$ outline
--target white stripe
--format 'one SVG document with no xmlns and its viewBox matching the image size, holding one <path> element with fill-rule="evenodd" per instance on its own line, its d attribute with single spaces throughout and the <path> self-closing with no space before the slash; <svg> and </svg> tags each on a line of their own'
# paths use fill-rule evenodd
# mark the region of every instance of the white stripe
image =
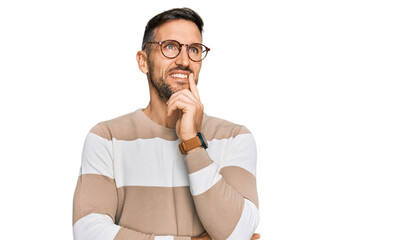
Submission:
<svg viewBox="0 0 415 240">
<path fill-rule="evenodd" d="M 98 174 L 107 176 L 114 179 L 113 169 L 112 150 L 112 143 L 108 140 L 90 132 L 87 136 L 84 145 L 82 156 L 81 174 Z"/>
<path fill-rule="evenodd" d="M 237 166 L 243 168 L 251 173 L 256 177 L 256 159 L 257 153 L 256 146 L 254 138 L 251 134 L 241 134 L 233 138 L 216 140 L 216 139 L 208 142 L 209 146 L 207 149 L 207 151 L 212 160 L 217 163 L 220 169 L 228 166 Z"/>
<path fill-rule="evenodd" d="M 245 240 L 251 239 L 251 238 L 257 227 L 259 222 L 259 212 L 255 205 L 250 201 L 246 199 L 244 199 L 245 201 L 244 208 L 241 216 L 234 230 L 231 235 L 226 239 L 231 240 L 236 240 L 247 239 Z"/>
<path fill-rule="evenodd" d="M 108 215 L 92 213 L 80 219 L 74 224 L 73 228 L 74 240 L 112 240 L 116 235 L 120 229 L 120 226 L 114 224 L 112 220 Z"/>
<path fill-rule="evenodd" d="M 207 191 L 208 190 L 222 178 L 222 177 L 219 173 L 216 163 L 213 163 L 208 166 L 198 171 L 191 174 L 189 174 L 190 186 L 190 190 L 193 196 L 196 196 L 201 194 Z"/>
<path fill-rule="evenodd" d="M 174 236 L 155 236 L 154 240 L 174 240 Z"/>
<path fill-rule="evenodd" d="M 113 139 L 114 149 L 114 170 L 117 187 L 128 186 L 148 186 L 171 187 L 189 186 L 188 174 L 183 155 L 180 152 L 178 146 L 181 140 L 170 141 L 159 138 L 151 139 L 138 139 L 129 141 Z"/>
<path fill-rule="evenodd" d="M 138 139 L 130 141 L 114 139 L 110 141 L 90 132 L 87 136 L 84 147 L 81 174 L 101 174 L 115 179 L 117 187 L 130 186 L 147 186 L 174 187 L 189 186 L 188 172 L 185 164 L 184 157 L 178 150 L 179 139 L 175 141 L 170 141 L 159 138 L 147 139 Z M 256 170 L 256 149 L 255 142 L 251 134 L 241 134 L 234 138 L 209 141 L 208 153 L 211 159 L 221 168 L 229 166 L 237 166 L 247 170 L 255 176 Z"/>
</svg>

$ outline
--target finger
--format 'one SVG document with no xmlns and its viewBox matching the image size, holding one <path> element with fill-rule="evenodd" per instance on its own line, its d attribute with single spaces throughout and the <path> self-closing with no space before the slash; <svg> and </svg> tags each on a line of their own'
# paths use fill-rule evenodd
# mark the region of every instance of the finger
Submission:
<svg viewBox="0 0 415 240">
<path fill-rule="evenodd" d="M 196 103 L 200 103 L 200 100 L 198 99 L 197 98 L 189 89 L 185 89 L 181 90 L 172 94 L 168 101 L 167 100 L 166 104 L 169 104 L 172 100 L 176 98 L 184 95 L 188 97 L 194 101 Z"/>
<path fill-rule="evenodd" d="M 181 97 L 183 98 L 178 98 L 171 101 L 169 103 L 167 107 L 167 115 L 170 116 L 173 112 L 173 111 L 177 109 L 181 109 L 184 112 L 195 106 L 195 105 L 192 101 L 187 98 L 185 98 Z"/>
<path fill-rule="evenodd" d="M 173 94 L 166 103 L 167 104 L 168 104 L 172 101 L 173 101 L 177 98 L 186 98 L 190 99 L 194 102 L 196 103 L 200 103 L 200 102 L 196 97 L 195 95 L 191 93 L 188 89 L 183 89 L 185 90 L 182 90 Z"/>
<path fill-rule="evenodd" d="M 192 72 L 189 76 L 189 84 L 190 90 L 196 97 L 200 102 L 200 100 L 199 93 L 195 82 L 194 75 Z"/>
<path fill-rule="evenodd" d="M 196 105 L 199 105 L 200 103 L 192 93 L 189 93 L 191 92 L 187 90 L 186 92 L 179 93 L 175 95 L 172 95 L 170 99 L 167 101 L 167 105 L 169 105 L 173 102 L 182 100 L 189 103 Z"/>
<path fill-rule="evenodd" d="M 187 103 L 187 104 L 196 106 L 196 108 L 203 108 L 203 106 L 189 90 L 183 90 L 180 92 L 176 92 L 178 93 L 173 94 L 167 102 L 168 111 L 167 112 L 167 116 L 170 116 L 175 109 L 170 108 L 174 102 L 178 101 L 182 101 Z"/>
<path fill-rule="evenodd" d="M 260 234 L 256 233 L 254 233 L 251 239 L 252 240 L 256 239 L 260 239 Z"/>
<path fill-rule="evenodd" d="M 179 105 L 184 107 L 179 109 L 186 110 L 185 108 L 196 107 L 197 104 L 191 99 L 185 96 L 182 96 L 174 99 L 172 99 L 167 106 L 167 108 L 170 108 L 174 106 L 179 104 Z"/>
</svg>

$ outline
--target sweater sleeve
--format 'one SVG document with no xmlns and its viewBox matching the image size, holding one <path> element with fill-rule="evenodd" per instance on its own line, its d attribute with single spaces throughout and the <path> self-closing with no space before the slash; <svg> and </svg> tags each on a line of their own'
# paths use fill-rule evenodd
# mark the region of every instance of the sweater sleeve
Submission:
<svg viewBox="0 0 415 240">
<path fill-rule="evenodd" d="M 206 150 L 202 149 L 188 154 L 185 158 L 188 169 L 190 186 L 197 212 L 203 225 L 212 238 L 216 240 L 230 239 L 249 240 L 252 236 L 259 222 L 258 200 L 256 186 L 256 146 L 253 136 L 250 134 L 240 134 L 233 138 L 215 142 L 211 142 L 209 147 L 216 148 L 222 148 L 221 160 L 213 161 Z M 219 167 L 217 163 L 221 163 Z"/>
<path fill-rule="evenodd" d="M 82 156 L 81 168 L 74 196 L 73 207 L 73 234 L 75 240 L 81 240 L 85 239 L 92 240 L 108 240 L 112 239 L 119 240 L 190 240 L 190 237 L 162 236 L 157 236 L 132 230 L 115 224 L 115 217 L 117 210 L 118 200 L 117 189 L 114 178 L 113 163 L 113 152 L 112 143 L 110 137 L 105 134 L 97 124 L 88 134 L 85 141 Z"/>
</svg>

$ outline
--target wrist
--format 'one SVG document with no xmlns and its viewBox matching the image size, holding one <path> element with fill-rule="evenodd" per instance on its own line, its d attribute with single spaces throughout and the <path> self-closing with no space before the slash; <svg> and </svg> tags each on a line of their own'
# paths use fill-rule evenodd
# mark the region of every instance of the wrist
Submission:
<svg viewBox="0 0 415 240">
<path fill-rule="evenodd" d="M 198 132 L 194 132 L 196 133 L 180 136 L 179 137 L 182 142 L 183 142 L 187 141 L 195 137 L 196 137 Z"/>
<path fill-rule="evenodd" d="M 186 153 L 188 155 L 194 152 L 196 152 L 204 148 L 200 146 L 191 150 Z"/>
<path fill-rule="evenodd" d="M 183 154 L 187 154 L 191 152 L 194 152 L 200 149 L 200 148 L 204 148 L 206 149 L 208 147 L 207 142 L 204 136 L 201 132 L 198 132 L 195 136 L 185 141 L 182 141 L 179 145 L 180 152 Z"/>
</svg>

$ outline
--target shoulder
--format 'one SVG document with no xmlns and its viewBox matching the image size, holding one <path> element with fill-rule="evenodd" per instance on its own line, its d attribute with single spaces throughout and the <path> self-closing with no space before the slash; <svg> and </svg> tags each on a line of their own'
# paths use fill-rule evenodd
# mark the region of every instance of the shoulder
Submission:
<svg viewBox="0 0 415 240">
<path fill-rule="evenodd" d="M 100 122 L 93 127 L 90 132 L 108 140 L 112 140 L 114 138 L 120 139 L 124 139 L 129 138 L 129 133 L 133 132 L 130 130 L 135 128 L 137 124 L 137 116 L 136 118 L 137 111 L 135 111 L 109 120 Z"/>
<path fill-rule="evenodd" d="M 202 130 L 201 130 L 207 139 L 207 140 L 218 139 L 216 140 L 234 138 L 239 135 L 246 134 L 251 134 L 251 133 L 246 126 L 234 123 L 217 117 L 210 116 L 205 113 L 202 125 Z"/>
</svg>

